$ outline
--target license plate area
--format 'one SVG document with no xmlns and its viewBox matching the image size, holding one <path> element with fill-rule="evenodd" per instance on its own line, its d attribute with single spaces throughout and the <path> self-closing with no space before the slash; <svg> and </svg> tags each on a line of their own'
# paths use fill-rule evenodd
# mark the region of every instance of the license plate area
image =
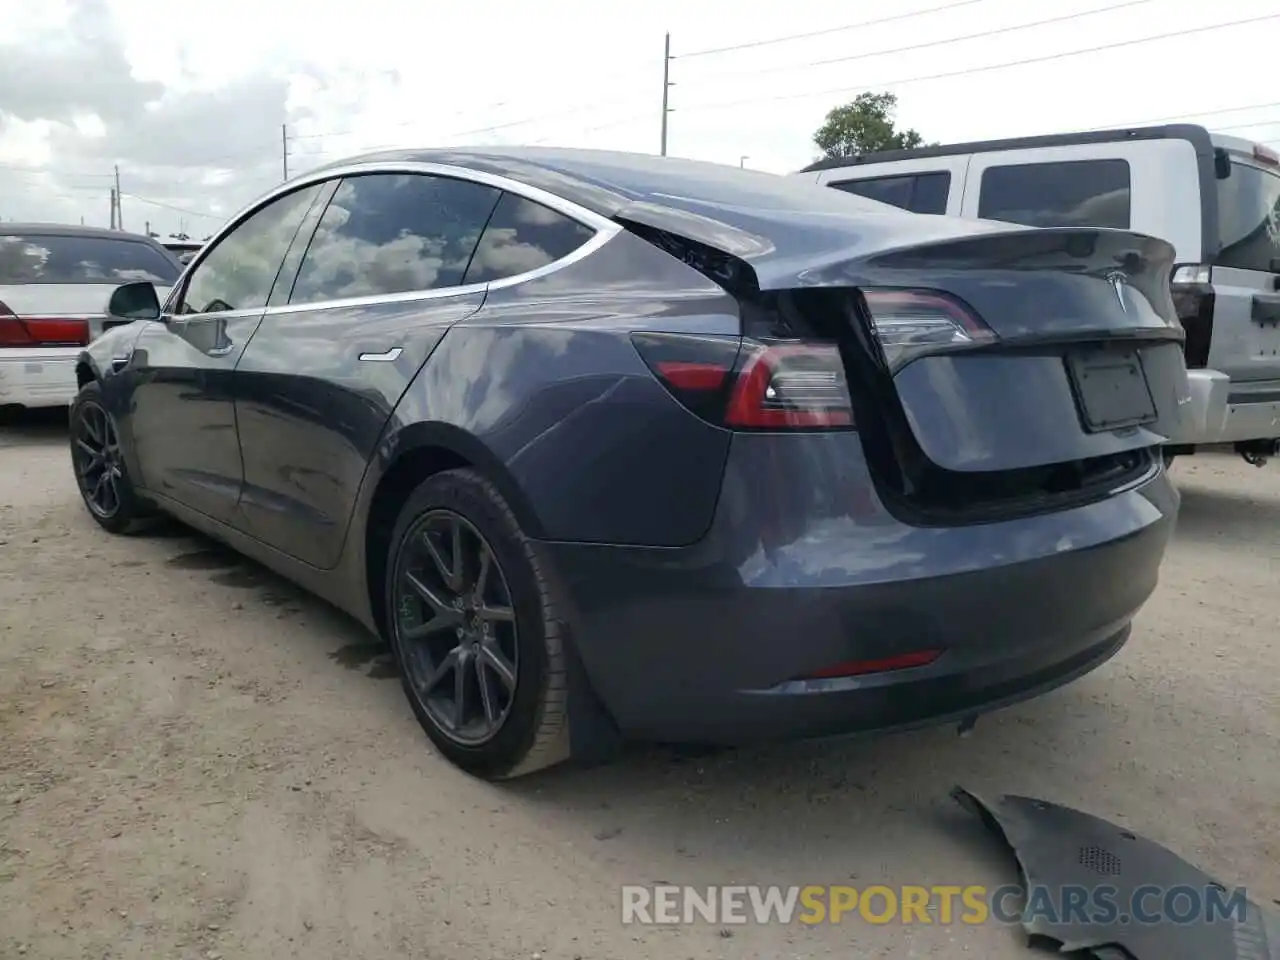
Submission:
<svg viewBox="0 0 1280 960">
<path fill-rule="evenodd" d="M 1157 419 L 1157 413 L 1140 357 L 1135 350 L 1094 349 L 1069 352 L 1064 361 L 1084 427 L 1091 434 L 1149 423 Z"/>
</svg>

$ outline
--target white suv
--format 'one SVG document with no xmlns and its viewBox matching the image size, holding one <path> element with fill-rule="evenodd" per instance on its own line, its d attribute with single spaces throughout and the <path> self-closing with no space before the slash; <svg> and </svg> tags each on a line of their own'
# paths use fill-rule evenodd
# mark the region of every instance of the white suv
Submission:
<svg viewBox="0 0 1280 960">
<path fill-rule="evenodd" d="M 1194 452 L 1197 445 L 1229 443 L 1250 462 L 1260 465 L 1280 448 L 1280 157 L 1267 147 L 1190 125 L 1163 126 L 969 143 L 821 161 L 794 175 L 920 213 L 982 218 L 1036 226 L 1092 226 L 1130 229 L 1165 239 L 1175 246 L 1179 262 L 1172 279 L 1172 292 L 1186 333 L 1185 356 L 1192 388 L 1192 415 L 1185 433 L 1171 438 L 1166 455 Z"/>
</svg>

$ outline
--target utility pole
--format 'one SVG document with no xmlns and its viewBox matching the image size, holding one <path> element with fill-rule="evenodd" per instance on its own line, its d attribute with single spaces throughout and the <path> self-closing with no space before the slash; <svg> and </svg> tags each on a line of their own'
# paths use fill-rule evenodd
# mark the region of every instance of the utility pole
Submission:
<svg viewBox="0 0 1280 960">
<path fill-rule="evenodd" d="M 663 70 L 662 108 L 661 125 L 661 144 L 660 155 L 667 156 L 668 124 L 668 115 L 671 111 L 669 107 L 669 89 L 673 84 L 669 81 L 671 56 L 670 49 L 670 33 L 666 32 L 664 42 Z"/>
<path fill-rule="evenodd" d="M 110 229 L 116 229 L 117 219 L 116 220 L 117 206 L 117 199 L 116 190 L 113 186 L 110 190 Z"/>
<path fill-rule="evenodd" d="M 745 160 L 749 158 L 749 155 L 740 155 L 740 168 L 745 168 Z"/>
<path fill-rule="evenodd" d="M 115 184 L 116 228 L 123 231 L 120 183 L 119 168 L 117 164 L 114 169 L 115 171 Z"/>
<path fill-rule="evenodd" d="M 145 221 L 144 225 L 145 229 L 145 234 L 149 237 L 151 236 L 150 223 L 149 221 Z"/>
<path fill-rule="evenodd" d="M 286 182 L 289 176 L 288 171 L 288 151 L 287 128 L 287 124 L 282 124 L 281 128 L 282 136 L 282 166 L 283 178 Z"/>
</svg>

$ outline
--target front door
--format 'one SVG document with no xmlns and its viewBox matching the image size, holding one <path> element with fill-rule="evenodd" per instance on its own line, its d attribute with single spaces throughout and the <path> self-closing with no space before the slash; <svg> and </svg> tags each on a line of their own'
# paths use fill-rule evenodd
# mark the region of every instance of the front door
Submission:
<svg viewBox="0 0 1280 960">
<path fill-rule="evenodd" d="M 326 570 L 338 562 L 361 482 L 383 430 L 399 400 L 450 325 L 480 309 L 486 292 L 483 284 L 462 285 L 472 254 L 502 191 L 472 181 L 408 172 L 377 172 L 344 178 L 320 220 L 299 267 L 286 305 L 271 305 L 236 370 L 236 407 L 245 478 L 241 509 L 247 532 L 294 557 Z"/>
<path fill-rule="evenodd" d="M 138 338 L 128 367 L 132 388 L 129 422 L 144 487 L 225 523 L 234 516 L 243 480 L 243 468 L 236 426 L 231 377 L 243 351 L 257 329 L 289 246 L 322 187 L 315 185 L 276 198 L 250 214 L 212 243 L 170 296 L 162 322 L 148 324 Z"/>
</svg>

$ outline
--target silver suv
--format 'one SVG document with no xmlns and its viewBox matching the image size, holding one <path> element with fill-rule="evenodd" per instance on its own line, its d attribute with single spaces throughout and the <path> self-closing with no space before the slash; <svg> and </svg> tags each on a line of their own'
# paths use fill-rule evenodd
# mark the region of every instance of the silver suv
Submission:
<svg viewBox="0 0 1280 960">
<path fill-rule="evenodd" d="M 1130 229 L 1170 241 L 1178 253 L 1171 288 L 1186 335 L 1185 357 L 1192 389 L 1184 430 L 1169 438 L 1165 457 L 1192 452 L 1200 445 L 1230 444 L 1250 462 L 1260 465 L 1280 447 L 1280 156 L 1266 146 L 1192 125 L 1161 126 L 969 143 L 821 161 L 795 175 L 923 214 L 942 214 L 1013 222 L 1033 226 L 1091 226 Z"/>
</svg>

